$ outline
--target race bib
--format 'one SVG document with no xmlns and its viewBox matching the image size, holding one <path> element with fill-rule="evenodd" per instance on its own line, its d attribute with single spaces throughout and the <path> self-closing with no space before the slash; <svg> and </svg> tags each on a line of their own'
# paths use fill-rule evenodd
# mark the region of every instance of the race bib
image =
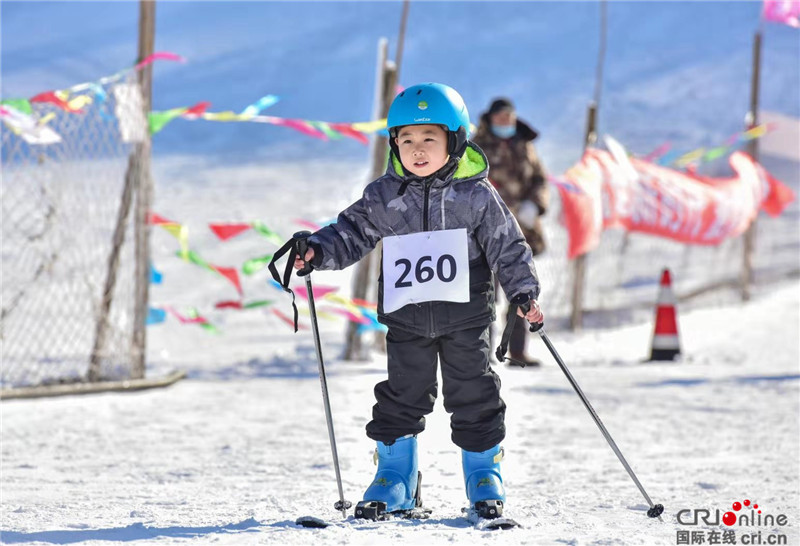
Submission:
<svg viewBox="0 0 800 546">
<path fill-rule="evenodd" d="M 383 276 L 384 282 L 383 309 L 385 313 L 390 313 L 410 303 L 416 304 L 429 301 L 469 302 L 469 285 L 468 243 L 466 228 L 424 232 L 383 238 Z"/>
</svg>

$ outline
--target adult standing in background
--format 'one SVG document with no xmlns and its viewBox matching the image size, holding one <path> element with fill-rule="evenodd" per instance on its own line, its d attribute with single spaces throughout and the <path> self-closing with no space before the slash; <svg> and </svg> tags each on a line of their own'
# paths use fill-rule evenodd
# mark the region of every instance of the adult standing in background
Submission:
<svg viewBox="0 0 800 546">
<path fill-rule="evenodd" d="M 535 257 L 546 249 L 540 217 L 546 213 L 549 202 L 549 192 L 544 171 L 533 144 L 539 133 L 522 120 L 518 119 L 514 105 L 508 98 L 496 98 L 481 116 L 478 128 L 472 140 L 483 150 L 489 162 L 489 178 L 517 220 Z M 523 362 L 527 365 L 538 366 L 540 362 L 524 357 L 527 332 L 527 323 L 523 320 L 517 320 L 509 342 L 510 355 L 512 359 Z"/>
</svg>

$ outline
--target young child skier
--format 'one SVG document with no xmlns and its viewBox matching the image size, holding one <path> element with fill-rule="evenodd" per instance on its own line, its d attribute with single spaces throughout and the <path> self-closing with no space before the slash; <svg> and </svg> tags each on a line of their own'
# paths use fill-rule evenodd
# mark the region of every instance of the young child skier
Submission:
<svg viewBox="0 0 800 546">
<path fill-rule="evenodd" d="M 445 411 L 451 414 L 452 441 L 462 449 L 462 465 L 469 506 L 483 517 L 499 517 L 506 498 L 499 465 L 503 453 L 499 444 L 505 437 L 504 417 L 506 406 L 500 396 L 500 380 L 489 364 L 489 325 L 495 318 L 493 272 L 509 299 L 517 305 L 530 304 L 530 311 L 523 316 L 530 322 L 543 322 L 543 315 L 536 301 L 540 290 L 531 251 L 515 219 L 487 179 L 488 166 L 484 153 L 468 139 L 469 117 L 463 99 L 454 89 L 442 84 L 428 83 L 409 87 L 394 99 L 387 117 L 391 149 L 387 172 L 367 186 L 362 197 L 339 214 L 337 221 L 308 237 L 309 251 L 295 260 L 294 269 L 304 269 L 307 263 L 319 270 L 339 270 L 357 262 L 383 240 L 382 269 L 379 281 L 378 318 L 388 329 L 386 340 L 388 379 L 376 384 L 372 420 L 366 426 L 367 436 L 377 442 L 377 474 L 356 509 L 356 517 L 379 517 L 385 512 L 406 512 L 419 505 L 417 435 L 425 429 L 425 416 L 433 410 L 437 389 L 437 360 L 441 363 Z"/>
</svg>

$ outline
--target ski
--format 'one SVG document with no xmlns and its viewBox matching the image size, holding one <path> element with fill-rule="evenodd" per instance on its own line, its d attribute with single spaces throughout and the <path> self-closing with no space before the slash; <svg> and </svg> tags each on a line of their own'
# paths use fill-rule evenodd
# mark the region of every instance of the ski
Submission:
<svg viewBox="0 0 800 546">
<path fill-rule="evenodd" d="M 499 529 L 503 530 L 518 527 L 522 527 L 522 525 L 513 519 L 502 515 L 503 511 L 503 506 L 501 501 L 479 501 L 474 507 L 462 508 L 462 512 L 466 514 L 468 521 L 473 524 L 475 530 L 495 530 Z"/>
<path fill-rule="evenodd" d="M 325 520 L 312 516 L 303 516 L 296 519 L 295 524 L 307 528 L 325 528 L 334 524 Z"/>
<path fill-rule="evenodd" d="M 489 519 L 479 517 L 473 523 L 475 530 L 483 530 L 487 531 L 512 529 L 513 528 L 522 527 L 521 524 L 512 518 L 504 517 Z"/>
<path fill-rule="evenodd" d="M 355 510 L 355 519 L 359 519 L 375 521 L 384 521 L 402 519 L 428 519 L 432 511 L 431 509 L 419 506 L 407 510 L 403 510 L 392 512 L 385 512 L 386 504 L 378 501 L 362 501 L 357 504 Z"/>
<path fill-rule="evenodd" d="M 422 520 L 429 519 L 433 509 L 422 507 L 416 507 L 408 510 L 399 511 L 388 513 L 376 513 L 373 518 L 371 512 L 366 514 L 371 517 L 361 516 L 349 517 L 345 520 L 338 522 L 332 522 L 313 516 L 303 516 L 296 519 L 296 525 L 308 528 L 324 528 L 344 524 L 356 524 L 361 522 L 368 523 L 379 521 L 384 522 L 407 520 Z"/>
</svg>

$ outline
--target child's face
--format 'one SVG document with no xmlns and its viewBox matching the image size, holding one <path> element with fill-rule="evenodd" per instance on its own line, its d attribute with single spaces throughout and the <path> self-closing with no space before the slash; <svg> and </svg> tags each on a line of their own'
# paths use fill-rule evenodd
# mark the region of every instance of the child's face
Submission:
<svg viewBox="0 0 800 546">
<path fill-rule="evenodd" d="M 438 125 L 410 125 L 401 128 L 395 140 L 398 147 L 401 161 L 404 167 L 413 174 L 422 177 L 430 176 L 446 164 L 448 159 L 447 146 L 447 132 Z"/>
</svg>

